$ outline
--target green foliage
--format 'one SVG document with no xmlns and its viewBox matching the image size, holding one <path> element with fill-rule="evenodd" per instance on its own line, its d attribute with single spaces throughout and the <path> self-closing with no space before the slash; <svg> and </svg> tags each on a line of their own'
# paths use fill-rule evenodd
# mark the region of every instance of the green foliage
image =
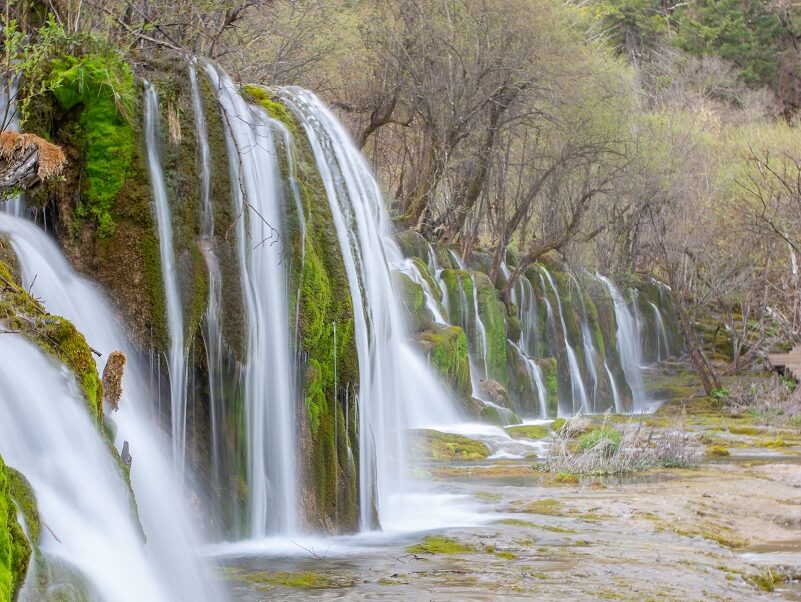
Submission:
<svg viewBox="0 0 801 602">
<path fill-rule="evenodd" d="M 719 402 L 723 402 L 727 400 L 730 395 L 730 391 L 724 387 L 720 387 L 722 388 L 715 389 L 711 392 L 711 396 L 715 401 Z"/>
<path fill-rule="evenodd" d="M 49 85 L 61 108 L 67 111 L 81 104 L 82 109 L 79 121 L 84 136 L 85 186 L 77 212 L 78 217 L 93 219 L 98 227 L 98 236 L 104 238 L 114 234 L 115 225 L 111 215 L 112 204 L 125 182 L 127 171 L 134 154 L 134 133 L 128 119 L 133 114 L 134 98 L 134 78 L 129 66 L 120 54 L 109 51 L 104 53 L 58 58 L 52 61 Z"/>
<path fill-rule="evenodd" d="M 31 554 L 31 547 L 17 520 L 17 508 L 12 497 L 12 485 L 8 475 L 10 470 L 4 464 L 0 457 L 0 602 L 10 602 L 15 599 L 16 595 L 24 580 Z"/>
<path fill-rule="evenodd" d="M 418 339 L 428 355 L 429 363 L 457 395 L 462 400 L 469 398 L 471 391 L 470 368 L 466 338 L 463 330 L 458 325 L 435 330 L 431 330 L 420 333 Z"/>
<path fill-rule="evenodd" d="M 609 457 L 616 453 L 620 446 L 622 438 L 621 432 L 608 427 L 603 427 L 584 434 L 579 437 L 577 441 L 578 448 L 583 451 L 599 448 L 605 456 Z"/>
</svg>

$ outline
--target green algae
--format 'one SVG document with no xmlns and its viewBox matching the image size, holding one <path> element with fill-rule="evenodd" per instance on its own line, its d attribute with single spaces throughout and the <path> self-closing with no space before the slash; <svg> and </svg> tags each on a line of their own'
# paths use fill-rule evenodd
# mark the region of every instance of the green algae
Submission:
<svg viewBox="0 0 801 602">
<path fill-rule="evenodd" d="M 436 461 L 473 461 L 486 459 L 490 452 L 489 448 L 482 442 L 464 436 L 427 429 L 411 431 L 411 441 L 413 448 L 419 456 Z"/>
<path fill-rule="evenodd" d="M 420 543 L 406 547 L 408 553 L 413 554 L 454 555 L 474 553 L 477 551 L 474 546 L 460 542 L 454 539 L 441 536 L 428 536 Z"/>
</svg>

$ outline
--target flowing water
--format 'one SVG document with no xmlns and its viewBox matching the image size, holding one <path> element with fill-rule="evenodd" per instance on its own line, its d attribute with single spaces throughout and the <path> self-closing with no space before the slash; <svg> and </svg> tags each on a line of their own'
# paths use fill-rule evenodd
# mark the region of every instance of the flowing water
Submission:
<svg viewBox="0 0 801 602">
<path fill-rule="evenodd" d="M 598 277 L 608 288 L 614 304 L 617 327 L 617 346 L 626 378 L 632 390 L 633 402 L 633 410 L 640 408 L 643 400 L 643 383 L 641 371 L 640 352 L 641 344 L 636 320 L 634 315 L 619 290 L 610 279 L 598 274 Z"/>
<path fill-rule="evenodd" d="M 458 415 L 447 394 L 424 361 L 409 344 L 402 311 L 392 286 L 389 266 L 398 266 L 404 261 L 401 252 L 391 235 L 389 218 L 378 185 L 365 161 L 341 125 L 326 107 L 311 93 L 295 88 L 282 89 L 283 98 L 300 122 L 310 143 L 326 191 L 347 273 L 354 307 L 356 345 L 359 359 L 360 520 L 363 530 L 388 525 L 394 520 L 403 520 L 405 484 L 405 429 L 458 422 Z"/>
<path fill-rule="evenodd" d="M 172 218 L 160 157 L 160 130 L 159 103 L 156 90 L 149 83 L 145 81 L 144 104 L 144 123 L 147 160 L 150 176 L 153 196 L 154 208 L 158 229 L 162 277 L 165 294 L 167 321 L 170 341 L 168 358 L 170 390 L 173 458 L 179 478 L 183 480 L 185 467 L 186 451 L 187 358 L 184 336 L 183 308 L 178 282 L 178 275 L 173 240 Z"/>
<path fill-rule="evenodd" d="M 149 570 L 160 585 L 161 597 L 140 596 L 134 599 L 175 600 L 179 599 L 220 600 L 223 596 L 209 576 L 211 569 L 194 557 L 199 543 L 190 526 L 190 513 L 183 503 L 167 456 L 162 450 L 167 447 L 149 414 L 152 393 L 147 389 L 145 377 L 136 359 L 137 355 L 124 333 L 120 320 L 102 294 L 96 287 L 76 274 L 56 244 L 39 228 L 26 220 L 0 214 L 0 232 L 7 236 L 17 257 L 23 285 L 42 301 L 50 312 L 67 317 L 85 335 L 89 344 L 104 355 L 96 361 L 101 372 L 107 355 L 113 350 L 123 350 L 128 358 L 125 372 L 120 410 L 112 415 L 117 431 L 115 444 L 119 449 L 124 441 L 129 441 L 133 458 L 131 477 L 141 520 L 147 539 L 146 552 Z M 106 559 L 109 549 L 116 550 L 116 540 L 125 526 L 105 523 L 102 532 L 92 531 L 96 548 L 89 559 L 100 567 L 114 559 Z M 82 435 L 60 425 L 67 438 L 81 449 L 92 446 L 92 440 L 99 440 L 96 427 Z M 107 478 L 102 476 L 102 482 L 81 484 L 85 505 L 94 499 L 96 489 L 102 487 Z M 10 465 L 16 466 L 11 455 L 14 451 L 3 446 L 4 438 L 0 443 L 0 452 Z M 123 567 L 127 574 L 145 582 L 152 577 L 146 572 L 140 575 L 130 567 Z M 84 456 L 84 471 L 91 474 L 96 470 L 93 456 Z M 57 448 L 47 447 L 48 458 L 58 462 L 62 454 Z M 42 514 L 62 540 L 48 511 Z M 94 510 L 82 508 L 81 512 L 91 521 Z M 62 407 L 48 398 L 50 411 Z M 18 466 L 27 477 L 32 478 L 25 466 Z M 58 437 L 47 435 L 45 443 L 49 444 Z M 125 553 L 115 552 L 113 556 L 125 560 Z M 104 447 L 103 462 L 110 457 Z M 125 510 L 130 507 L 126 493 Z M 109 600 L 128 599 L 110 596 Z M 22 382 L 39 380 L 18 379 Z M 133 586 L 132 592 L 142 591 Z"/>
<path fill-rule="evenodd" d="M 271 533 L 294 533 L 298 527 L 298 480 L 295 456 L 297 435 L 295 421 L 297 368 L 290 338 L 286 262 L 282 262 L 284 242 L 283 216 L 286 209 L 276 138 L 280 135 L 277 124 L 263 111 L 246 103 L 231 80 L 209 64 L 205 68 L 221 107 L 226 135 L 235 214 L 241 218 L 236 220 L 237 249 L 247 330 L 247 360 L 243 371 L 246 418 L 247 476 L 248 538 L 262 538 Z"/>
<path fill-rule="evenodd" d="M 562 306 L 561 298 L 557 287 L 549 271 L 543 266 L 541 269 L 553 291 L 557 301 L 559 317 L 560 317 L 570 372 L 573 398 L 573 411 L 581 410 L 587 414 L 591 411 L 588 397 L 575 351 L 571 343 L 570 343 Z M 581 403 L 580 409 L 575 407 L 576 399 Z M 552 309 L 549 309 L 549 314 L 552 314 Z"/>
</svg>

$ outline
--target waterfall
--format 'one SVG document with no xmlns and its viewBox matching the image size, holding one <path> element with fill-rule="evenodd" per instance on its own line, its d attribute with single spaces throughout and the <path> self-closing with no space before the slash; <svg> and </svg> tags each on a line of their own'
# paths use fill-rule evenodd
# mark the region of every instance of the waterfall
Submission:
<svg viewBox="0 0 801 602">
<path fill-rule="evenodd" d="M 541 269 L 548 281 L 554 293 L 557 300 L 559 315 L 561 322 L 570 371 L 572 392 L 574 407 L 575 412 L 575 402 L 577 397 L 581 404 L 581 410 L 588 414 L 591 410 L 586 390 L 575 351 L 569 340 L 568 332 L 562 306 L 561 298 L 558 290 L 550 272 L 543 266 Z M 549 314 L 552 315 L 552 308 L 550 302 L 547 301 Z"/>
<path fill-rule="evenodd" d="M 642 399 L 643 385 L 639 356 L 641 341 L 639 340 L 637 324 L 631 310 L 620 292 L 611 280 L 598 274 L 598 277 L 608 288 L 613 301 L 617 326 L 617 346 L 624 372 L 632 391 L 633 401 L 633 409 L 636 410 Z"/>
<path fill-rule="evenodd" d="M 486 329 L 480 315 L 478 300 L 478 291 L 474 274 L 471 271 L 471 279 L 473 294 L 474 328 L 474 335 L 476 338 L 477 348 L 480 358 L 483 362 L 483 372 L 485 380 L 490 378 L 488 359 L 488 346 Z"/>
<path fill-rule="evenodd" d="M 210 418 L 211 480 L 213 490 L 219 491 L 222 486 L 223 478 L 221 462 L 223 430 L 225 425 L 225 411 L 223 378 L 224 372 L 222 322 L 222 277 L 214 244 L 215 219 L 211 196 L 211 158 L 209 145 L 207 124 L 197 74 L 196 61 L 191 59 L 188 66 L 192 102 L 198 149 L 198 171 L 200 178 L 200 201 L 201 213 L 199 246 L 203 254 L 208 273 L 208 291 L 205 327 L 203 333 L 208 375 L 209 414 Z"/>
<path fill-rule="evenodd" d="M 127 356 L 120 409 L 111 416 L 117 427 L 116 446 L 129 441 L 134 461 L 131 470 L 131 479 L 147 541 L 147 554 L 151 572 L 156 572 L 170 594 L 159 597 L 134 596 L 134 599 L 164 599 L 221 600 L 223 595 L 207 577 L 209 569 L 192 555 L 198 544 L 189 526 L 189 511 L 184 506 L 166 455 L 161 450 L 167 446 L 147 416 L 152 396 L 132 345 L 127 339 L 121 321 L 97 288 L 76 274 L 54 241 L 33 223 L 6 215 L 0 215 L 0 232 L 7 236 L 17 257 L 23 286 L 43 301 L 49 311 L 67 318 L 85 335 L 89 343 L 104 355 L 96 361 L 101 372 L 107 355 L 113 350 L 122 350 Z M 123 577 L 107 576 L 128 588 L 128 574 L 141 581 L 149 579 L 148 573 L 135 572 L 126 552 L 121 550 L 125 524 L 106 524 L 112 548 L 108 549 L 98 544 L 98 557 L 93 564 L 101 567 L 119 557 L 125 564 Z M 64 422 L 57 427 L 83 450 L 89 448 L 97 438 L 96 427 L 85 436 Z M 82 504 L 93 503 L 105 483 L 114 483 L 114 477 L 98 475 L 99 482 L 81 484 Z M 27 378 L 14 377 L 21 383 L 43 382 L 30 363 L 25 363 Z M 47 409 L 54 418 L 63 404 L 52 395 L 48 384 Z M 88 452 L 82 451 L 86 472 L 94 474 L 99 468 Z M 47 446 L 46 462 L 40 461 L 42 465 L 62 459 L 62 451 Z M 43 515 L 59 537 L 63 539 L 50 511 L 43 509 Z M 13 460 L 4 447 L 6 439 L 0 435 L 0 453 L 14 466 Z M 79 514 L 94 522 L 95 511 L 82 509 Z M 58 437 L 46 435 L 43 445 L 54 445 Z M 32 480 L 33 476 L 23 465 L 16 465 Z M 127 515 L 130 503 L 126 494 L 124 501 Z M 106 599 L 127 599 L 126 594 L 121 597 L 113 595 Z M 28 403 L 30 395 L 19 397 Z M 130 596 L 138 591 L 134 583 Z M 0 429 L 8 422 L 0 419 Z M 18 361 L 3 366 L 19 365 Z M 37 463 L 36 470 L 45 468 Z"/>
<path fill-rule="evenodd" d="M 158 230 L 162 276 L 165 295 L 168 332 L 170 340 L 169 351 L 169 370 L 173 456 L 179 478 L 183 479 L 185 467 L 186 437 L 187 367 L 182 304 L 178 285 L 176 260 L 173 245 L 173 237 L 171 215 L 159 149 L 160 140 L 159 109 L 157 92 L 149 83 L 145 81 L 144 108 L 144 124 L 148 166 L 150 174 L 153 195 L 154 209 Z"/>
<path fill-rule="evenodd" d="M 1 91 L 0 89 L 0 130 L 19 131 L 19 116 L 16 106 L 16 101 L 18 90 L 18 75 L 12 75 L 9 82 L 4 79 L 0 82 Z M 0 211 L 16 216 L 20 217 L 24 215 L 26 211 L 26 206 L 24 195 L 18 194 L 10 197 L 0 204 Z"/>
<path fill-rule="evenodd" d="M 666 328 L 660 311 L 657 305 L 650 301 L 649 303 L 654 313 L 656 326 L 657 326 L 657 361 L 661 361 L 668 358 L 670 355 L 670 346 L 668 340 Z"/>
<path fill-rule="evenodd" d="M 536 298 L 532 283 L 525 274 L 521 274 L 519 280 L 521 292 L 520 299 L 521 341 L 522 348 L 531 356 L 537 356 L 540 352 L 540 335 L 538 331 L 538 310 Z"/>
<path fill-rule="evenodd" d="M 448 324 L 444 316 L 442 309 L 433 292 L 428 281 L 422 274 L 416 264 L 410 259 L 405 259 L 400 266 L 400 271 L 410 277 L 413 281 L 421 286 L 423 290 L 426 306 L 432 313 L 436 322 L 440 324 Z"/>
<path fill-rule="evenodd" d="M 7 464 L 22 471 L 33 486 L 41 516 L 46 519 L 48 529 L 43 529 L 40 546 L 47 558 L 63 562 L 74 569 L 86 582 L 92 597 L 108 600 L 171 600 L 168 591 L 158 579 L 148 558 L 131 509 L 129 494 L 119 470 L 90 419 L 74 378 L 65 368 L 57 365 L 32 344 L 21 337 L 11 334 L 0 341 L 0 450 Z"/>
<path fill-rule="evenodd" d="M 530 380 L 535 387 L 537 392 L 540 409 L 540 413 L 539 417 L 544 419 L 548 417 L 547 408 L 547 392 L 544 381 L 543 373 L 541 368 L 534 360 L 527 356 L 519 346 L 512 342 L 513 347 L 525 363 L 528 376 Z"/>
<path fill-rule="evenodd" d="M 296 452 L 296 366 L 290 340 L 286 263 L 282 261 L 284 241 L 283 216 L 286 209 L 283 196 L 282 178 L 276 144 L 276 125 L 264 111 L 246 103 L 231 80 L 208 63 L 205 69 L 221 105 L 227 145 L 235 215 L 238 258 L 247 330 L 247 359 L 243 374 L 247 438 L 247 472 L 249 523 L 248 535 L 253 538 L 263 537 L 270 533 L 292 533 L 298 529 L 298 508 Z"/>
<path fill-rule="evenodd" d="M 604 364 L 605 370 L 609 379 L 612 391 L 615 410 L 618 413 L 623 413 L 625 410 L 623 406 L 623 401 L 620 395 L 617 384 L 613 375 L 609 367 L 607 362 L 605 360 Z"/>
<path fill-rule="evenodd" d="M 579 298 L 581 310 L 580 315 L 580 323 L 583 347 L 585 360 L 585 364 L 592 380 L 592 392 L 591 397 L 593 404 L 593 410 L 597 401 L 597 394 L 599 379 L 596 366 L 598 359 L 598 353 L 591 333 L 585 301 L 578 281 L 572 273 L 569 274 L 576 287 L 577 294 Z"/>
<path fill-rule="evenodd" d="M 365 161 L 341 125 L 326 107 L 311 93 L 295 88 L 286 88 L 281 91 L 284 100 L 300 121 L 308 139 L 325 188 L 346 270 L 353 302 L 356 344 L 359 361 L 360 520 L 363 530 L 386 525 L 407 512 L 403 501 L 405 456 L 404 428 L 456 423 L 458 416 L 446 393 L 423 359 L 410 346 L 399 301 L 393 291 L 390 269 L 404 262 L 401 252 L 391 235 L 390 222 L 379 187 Z"/>
</svg>

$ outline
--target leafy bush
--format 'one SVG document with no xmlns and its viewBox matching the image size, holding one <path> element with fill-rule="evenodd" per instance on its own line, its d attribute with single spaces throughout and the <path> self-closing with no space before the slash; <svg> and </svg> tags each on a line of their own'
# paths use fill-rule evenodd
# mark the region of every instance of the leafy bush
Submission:
<svg viewBox="0 0 801 602">
<path fill-rule="evenodd" d="M 611 428 L 604 427 L 584 434 L 579 437 L 577 443 L 580 450 L 585 451 L 597 448 L 599 452 L 606 456 L 611 456 L 619 450 L 621 444 L 622 436 L 620 432 Z"/>
</svg>

